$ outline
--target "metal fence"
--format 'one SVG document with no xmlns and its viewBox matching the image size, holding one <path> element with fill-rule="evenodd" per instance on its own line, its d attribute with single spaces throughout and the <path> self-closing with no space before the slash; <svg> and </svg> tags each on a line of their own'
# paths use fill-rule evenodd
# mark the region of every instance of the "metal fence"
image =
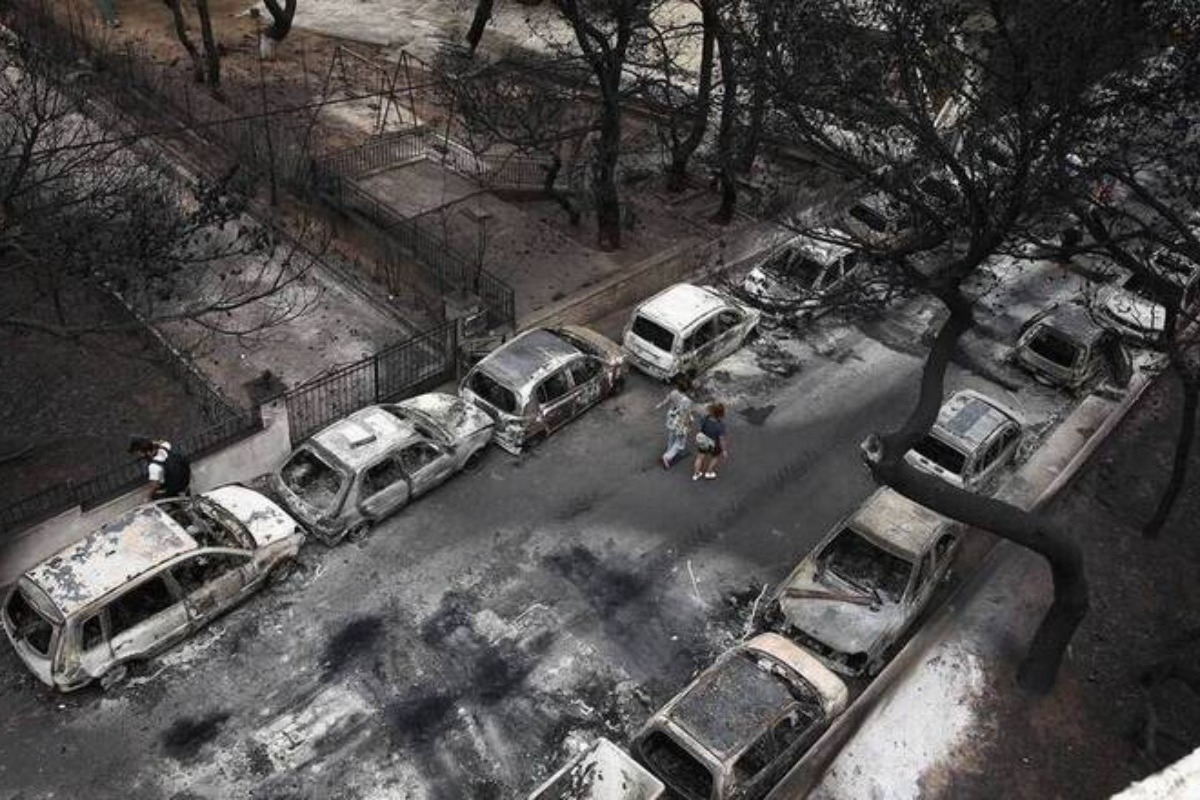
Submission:
<svg viewBox="0 0 1200 800">
<path fill-rule="evenodd" d="M 389 401 L 420 393 L 456 377 L 458 361 L 458 327 L 456 322 L 447 322 L 405 341 L 387 348 L 367 358 L 310 381 L 285 393 L 292 443 L 297 443 L 334 421 L 370 404 Z"/>
<path fill-rule="evenodd" d="M 86 480 L 61 483 L 0 508 L 0 533 L 10 533 L 28 527 L 77 506 L 88 509 L 133 490 L 147 481 L 145 463 L 141 461 L 125 461 L 111 464 Z M 191 460 L 213 452 L 262 429 L 261 417 L 257 409 L 249 412 L 238 411 L 215 425 L 198 432 L 180 437 L 172 445 Z"/>
<path fill-rule="evenodd" d="M 436 290 L 443 295 L 450 291 L 470 291 L 480 296 L 486 306 L 489 328 L 511 327 L 515 322 L 515 301 L 513 291 L 506 283 L 478 264 L 477 260 L 458 251 L 447 241 L 445 235 L 427 222 L 403 217 L 351 180 L 319 168 L 317 182 L 326 200 L 343 211 L 359 214 L 369 220 L 390 237 L 419 267 Z"/>
</svg>

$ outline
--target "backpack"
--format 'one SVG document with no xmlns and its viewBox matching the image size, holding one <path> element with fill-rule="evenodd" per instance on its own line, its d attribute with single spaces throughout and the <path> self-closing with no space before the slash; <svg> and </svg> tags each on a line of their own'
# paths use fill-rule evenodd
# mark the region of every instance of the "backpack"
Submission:
<svg viewBox="0 0 1200 800">
<path fill-rule="evenodd" d="M 152 463 L 160 464 L 163 468 L 164 476 L 162 487 L 163 493 L 169 495 L 181 494 L 187 490 L 190 484 L 191 471 L 188 460 L 174 449 L 169 449 L 165 458 L 155 458 Z"/>
</svg>

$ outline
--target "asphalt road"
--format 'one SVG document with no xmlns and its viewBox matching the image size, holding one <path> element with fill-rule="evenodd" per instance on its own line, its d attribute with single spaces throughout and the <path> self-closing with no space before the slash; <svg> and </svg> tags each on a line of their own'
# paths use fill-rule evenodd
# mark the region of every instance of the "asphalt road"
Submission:
<svg viewBox="0 0 1200 800">
<path fill-rule="evenodd" d="M 635 374 L 625 389 L 519 460 L 494 450 L 475 472 L 455 479 L 377 529 L 363 543 L 306 550 L 307 571 L 288 585 L 257 596 L 183 645 L 148 664 L 125 686 L 56 698 L 34 682 L 8 646 L 0 649 L 0 798 L 472 798 L 519 798 L 563 760 L 568 740 L 604 734 L 623 743 L 649 713 L 746 630 L 749 613 L 764 584 L 778 581 L 840 517 L 854 508 L 873 488 L 859 461 L 858 441 L 897 422 L 914 399 L 924 317 L 915 314 L 912 330 L 833 327 L 796 339 L 765 338 L 712 370 L 701 390 L 730 404 L 731 459 L 718 481 L 692 483 L 686 464 L 666 473 L 656 460 L 662 446 L 661 386 Z M 1050 395 L 1034 388 L 1017 405 L 1052 417 Z M 954 383 L 987 386 L 979 377 L 956 371 Z"/>
</svg>

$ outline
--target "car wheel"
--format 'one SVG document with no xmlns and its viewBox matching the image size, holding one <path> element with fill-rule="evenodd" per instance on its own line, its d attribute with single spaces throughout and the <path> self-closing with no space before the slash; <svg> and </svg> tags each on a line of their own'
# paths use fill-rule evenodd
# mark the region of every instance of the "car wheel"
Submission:
<svg viewBox="0 0 1200 800">
<path fill-rule="evenodd" d="M 268 575 L 267 580 L 268 584 L 272 587 L 279 587 L 286 584 L 294 578 L 300 570 L 298 561 L 295 557 L 282 560 L 274 567 Z"/>
<path fill-rule="evenodd" d="M 752 343 L 759 339 L 760 335 L 760 327 L 757 325 L 748 331 L 744 338 L 743 343 L 748 344 Z"/>
<path fill-rule="evenodd" d="M 543 429 L 528 438 L 523 443 L 521 449 L 521 454 L 525 455 L 534 448 L 540 445 L 546 440 L 548 435 Z"/>
<path fill-rule="evenodd" d="M 100 677 L 100 687 L 106 692 L 119 687 L 125 683 L 131 675 L 127 664 L 123 663 L 111 668 Z"/>
<path fill-rule="evenodd" d="M 609 397 L 617 396 L 624 390 L 626 383 L 626 377 L 623 375 L 614 380 L 612 384 L 609 393 Z"/>
<path fill-rule="evenodd" d="M 477 449 L 468 457 L 464 463 L 462 470 L 465 472 L 472 472 L 477 469 L 484 459 L 487 448 L 485 446 Z"/>
<path fill-rule="evenodd" d="M 361 542 L 366 538 L 370 531 L 371 525 L 369 521 L 363 520 L 354 524 L 348 528 L 345 534 L 345 538 L 352 543 L 357 543 Z"/>
</svg>

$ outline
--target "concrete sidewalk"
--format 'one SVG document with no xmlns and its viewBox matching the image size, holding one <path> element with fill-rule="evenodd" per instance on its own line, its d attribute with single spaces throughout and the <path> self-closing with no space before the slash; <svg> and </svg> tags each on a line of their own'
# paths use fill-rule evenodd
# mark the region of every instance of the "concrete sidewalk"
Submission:
<svg viewBox="0 0 1200 800">
<path fill-rule="evenodd" d="M 797 767 L 772 791 L 771 800 L 812 796 L 821 800 L 903 800 L 948 794 L 949 765 L 969 756 L 976 732 L 996 723 L 982 713 L 988 687 L 1014 684 L 1016 671 L 1033 633 L 1053 594 L 1046 561 L 1025 549 L 982 532 L 972 532 L 965 560 L 957 569 L 967 576 L 963 584 L 929 619 Z M 1144 392 L 1154 377 L 1142 372 L 1119 401 L 1090 395 L 1061 424 L 998 496 L 1024 509 L 1040 508 L 1063 489 Z"/>
</svg>

